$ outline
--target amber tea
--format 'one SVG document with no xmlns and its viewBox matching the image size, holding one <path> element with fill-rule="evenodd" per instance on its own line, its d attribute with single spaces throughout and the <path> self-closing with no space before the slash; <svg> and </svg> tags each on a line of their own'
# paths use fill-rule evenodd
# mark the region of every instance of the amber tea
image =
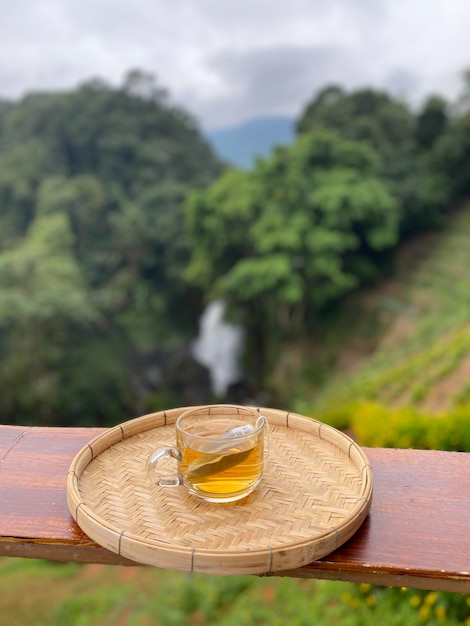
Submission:
<svg viewBox="0 0 470 626">
<path fill-rule="evenodd" d="M 214 443 L 211 451 L 209 438 L 199 437 L 188 446 L 181 442 L 179 446 L 182 453 L 180 464 L 180 472 L 186 485 L 190 491 L 202 492 L 216 499 L 232 494 L 244 492 L 248 489 L 252 490 L 258 483 L 262 474 L 264 454 L 264 439 L 257 434 L 252 434 L 250 438 L 236 439 L 229 443 L 231 437 L 227 437 L 227 443 L 220 444 L 221 438 Z"/>
<path fill-rule="evenodd" d="M 153 475 L 159 462 L 165 458 L 170 457 L 178 460 L 178 476 L 157 479 L 158 484 L 164 487 L 184 485 L 190 494 L 209 502 L 232 502 L 245 497 L 255 489 L 261 480 L 264 466 L 267 419 L 254 409 L 232 405 L 208 405 L 187 410 L 176 420 L 176 447 L 156 450 L 149 458 L 148 463 L 149 472 Z"/>
</svg>

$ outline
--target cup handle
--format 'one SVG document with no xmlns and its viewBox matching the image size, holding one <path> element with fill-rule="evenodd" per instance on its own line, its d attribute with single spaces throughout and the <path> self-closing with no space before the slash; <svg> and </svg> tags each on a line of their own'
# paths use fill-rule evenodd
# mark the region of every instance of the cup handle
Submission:
<svg viewBox="0 0 470 626">
<path fill-rule="evenodd" d="M 156 467 L 161 460 L 168 458 L 172 458 L 181 461 L 182 457 L 181 451 L 175 447 L 159 448 L 151 454 L 147 461 L 147 472 L 153 481 Z M 159 478 L 157 484 L 162 487 L 176 487 L 181 485 L 183 481 L 182 476 L 178 474 L 177 476 L 163 477 Z"/>
</svg>

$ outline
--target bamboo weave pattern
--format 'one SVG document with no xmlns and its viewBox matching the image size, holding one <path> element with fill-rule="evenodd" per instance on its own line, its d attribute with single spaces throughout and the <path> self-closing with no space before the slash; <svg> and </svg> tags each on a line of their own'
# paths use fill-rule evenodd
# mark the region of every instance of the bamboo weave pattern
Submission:
<svg viewBox="0 0 470 626">
<path fill-rule="evenodd" d="M 164 489 L 152 483 L 146 472 L 146 458 L 157 447 L 174 444 L 174 422 L 183 409 L 156 413 L 124 423 L 95 439 L 76 456 L 70 468 L 67 491 L 70 511 L 83 530 L 99 544 L 138 562 L 185 571 L 230 574 L 273 572 L 300 566 L 326 555 L 351 537 L 363 522 L 371 505 L 372 489 L 372 470 L 362 450 L 344 434 L 315 420 L 287 412 L 261 408 L 270 423 L 269 450 L 263 480 L 255 492 L 242 501 L 228 504 L 212 504 L 195 499 L 182 487 Z M 161 473 L 174 474 L 177 466 L 173 460 Z"/>
</svg>

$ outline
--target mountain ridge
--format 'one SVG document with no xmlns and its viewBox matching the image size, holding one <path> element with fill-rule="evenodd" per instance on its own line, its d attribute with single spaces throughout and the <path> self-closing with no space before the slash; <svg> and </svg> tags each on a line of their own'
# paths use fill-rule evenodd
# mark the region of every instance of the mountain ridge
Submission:
<svg viewBox="0 0 470 626">
<path fill-rule="evenodd" d="M 267 157 L 277 145 L 285 145 L 291 143 L 295 137 L 295 121 L 293 117 L 277 115 L 269 115 L 252 118 L 237 124 L 203 130 L 203 134 L 218 156 L 230 164 L 245 169 L 252 167 L 257 157 Z"/>
</svg>

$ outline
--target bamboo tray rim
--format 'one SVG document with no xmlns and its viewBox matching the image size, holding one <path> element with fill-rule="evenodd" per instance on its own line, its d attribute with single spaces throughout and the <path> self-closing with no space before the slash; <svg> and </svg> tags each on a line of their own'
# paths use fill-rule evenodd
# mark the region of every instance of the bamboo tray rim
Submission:
<svg viewBox="0 0 470 626">
<path fill-rule="evenodd" d="M 172 569 L 221 574 L 270 573 L 299 567 L 329 554 L 348 540 L 359 528 L 367 516 L 372 502 L 373 484 L 372 468 L 364 451 L 347 435 L 320 421 L 291 412 L 262 407 L 253 407 L 268 418 L 269 425 L 288 435 L 294 431 L 302 431 L 302 437 L 310 435 L 316 446 L 333 451 L 336 456 L 344 457 L 344 466 L 353 466 L 360 481 L 354 505 L 340 522 L 304 538 L 293 538 L 280 545 L 256 546 L 227 549 L 180 545 L 168 536 L 150 538 L 109 521 L 108 516 L 96 511 L 94 505 L 81 493 L 81 477 L 101 455 L 126 444 L 137 436 L 158 432 L 158 428 L 174 424 L 180 414 L 192 407 L 180 407 L 173 409 L 152 413 L 121 423 L 95 437 L 78 452 L 71 463 L 67 478 L 67 500 L 70 513 L 82 530 L 97 543 L 118 554 L 139 563 Z M 213 507 L 218 510 L 225 505 L 220 504 L 198 503 L 202 507 Z M 163 440 L 153 444 L 149 451 L 164 444 Z M 241 519 L 240 531 L 250 532 L 249 528 L 244 528 Z M 256 491 L 248 498 L 256 503 Z M 336 462 L 341 466 L 341 459 Z"/>
</svg>

